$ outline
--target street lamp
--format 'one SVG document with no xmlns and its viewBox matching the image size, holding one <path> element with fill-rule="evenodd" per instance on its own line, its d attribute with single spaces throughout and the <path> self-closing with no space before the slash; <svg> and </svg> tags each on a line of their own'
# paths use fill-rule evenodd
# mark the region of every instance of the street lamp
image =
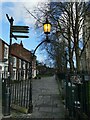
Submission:
<svg viewBox="0 0 90 120">
<path fill-rule="evenodd" d="M 46 40 L 45 40 L 40 43 L 39 44 L 35 49 L 32 55 L 32 62 L 33 62 L 35 56 L 34 56 L 37 49 L 37 48 L 45 42 L 50 42 L 50 40 L 48 38 L 48 34 L 50 34 L 51 28 L 51 24 L 46 17 L 46 21 L 43 25 L 43 28 L 44 32 L 46 35 Z M 29 105 L 28 113 L 32 113 L 33 109 L 32 98 L 32 77 L 30 80 L 30 92 Z M 31 64 L 31 75 L 32 73 L 32 63 Z"/>
<path fill-rule="evenodd" d="M 51 24 L 46 17 L 46 21 L 43 25 L 43 29 L 45 34 L 46 34 L 46 38 L 47 42 L 51 42 L 48 40 L 48 34 L 50 34 L 51 28 Z"/>
<path fill-rule="evenodd" d="M 46 42 L 50 42 L 50 40 L 48 38 L 48 34 L 50 34 L 51 28 L 51 24 L 48 20 L 46 17 L 46 21 L 43 25 L 43 28 L 44 32 L 46 35 L 46 39 L 39 44 L 35 49 L 33 53 L 34 56 L 37 49 L 41 44 L 42 46 L 42 43 Z"/>
<path fill-rule="evenodd" d="M 45 34 L 50 34 L 51 28 L 51 24 L 46 17 L 46 21 L 43 25 L 43 29 Z"/>
</svg>

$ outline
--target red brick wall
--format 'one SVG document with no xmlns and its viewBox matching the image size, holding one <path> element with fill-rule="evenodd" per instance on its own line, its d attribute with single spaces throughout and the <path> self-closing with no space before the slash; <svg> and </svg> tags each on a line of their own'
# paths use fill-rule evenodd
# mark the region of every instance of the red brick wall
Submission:
<svg viewBox="0 0 90 120">
<path fill-rule="evenodd" d="M 2 41 L 0 39 L 0 61 L 2 61 Z"/>
<path fill-rule="evenodd" d="M 21 45 L 15 43 L 15 44 L 12 45 L 11 49 L 11 53 L 12 55 L 27 61 L 29 61 L 27 62 L 31 61 L 31 52 L 27 50 Z"/>
<path fill-rule="evenodd" d="M 0 41 L 0 61 L 3 61 L 4 59 L 4 45 L 8 43 L 5 43 L 1 38 Z"/>
</svg>

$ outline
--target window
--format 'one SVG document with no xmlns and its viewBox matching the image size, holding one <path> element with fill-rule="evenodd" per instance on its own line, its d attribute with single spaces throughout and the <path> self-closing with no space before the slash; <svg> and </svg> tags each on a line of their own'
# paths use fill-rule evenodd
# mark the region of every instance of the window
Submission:
<svg viewBox="0 0 90 120">
<path fill-rule="evenodd" d="M 13 67 L 16 67 L 16 57 L 13 57 L 12 59 Z"/>
<path fill-rule="evenodd" d="M 5 45 L 4 50 L 4 58 L 8 58 L 8 49 Z"/>
<path fill-rule="evenodd" d="M 27 67 L 29 70 L 29 63 L 27 63 Z"/>
<path fill-rule="evenodd" d="M 25 61 L 23 61 L 23 69 L 25 69 Z"/>
<path fill-rule="evenodd" d="M 24 77 L 23 75 L 25 81 L 25 70 L 23 71 Z"/>
<path fill-rule="evenodd" d="M 8 76 L 8 67 L 6 65 L 4 68 L 4 77 L 7 78 Z"/>
<path fill-rule="evenodd" d="M 21 68 L 21 59 L 19 59 L 19 68 Z"/>
<path fill-rule="evenodd" d="M 16 80 L 16 70 L 14 68 L 12 78 L 14 80 Z"/>
</svg>

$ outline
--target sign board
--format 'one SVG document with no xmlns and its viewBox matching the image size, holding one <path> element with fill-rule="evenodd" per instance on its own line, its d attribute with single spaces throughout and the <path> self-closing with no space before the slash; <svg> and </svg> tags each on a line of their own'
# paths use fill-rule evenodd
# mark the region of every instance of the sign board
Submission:
<svg viewBox="0 0 90 120">
<path fill-rule="evenodd" d="M 11 37 L 18 38 L 29 38 L 29 36 L 21 35 L 14 35 Z"/>
<path fill-rule="evenodd" d="M 11 26 L 11 32 L 14 33 L 12 32 L 21 33 L 29 33 L 29 27 L 27 26 Z M 18 35 L 14 34 L 16 35 L 12 34 L 13 35 L 11 36 L 17 40 L 17 38 L 29 38 L 29 36 L 25 35 Z"/>
<path fill-rule="evenodd" d="M 13 30 L 17 30 L 17 29 L 21 30 L 21 29 L 25 30 L 29 30 L 29 27 L 27 26 L 12 26 L 11 29 Z"/>
<path fill-rule="evenodd" d="M 29 33 L 29 27 L 27 26 L 11 26 L 11 31 L 14 32 L 25 33 Z"/>
<path fill-rule="evenodd" d="M 12 30 L 12 32 L 16 32 L 23 33 L 29 33 L 29 31 L 25 30 Z"/>
</svg>

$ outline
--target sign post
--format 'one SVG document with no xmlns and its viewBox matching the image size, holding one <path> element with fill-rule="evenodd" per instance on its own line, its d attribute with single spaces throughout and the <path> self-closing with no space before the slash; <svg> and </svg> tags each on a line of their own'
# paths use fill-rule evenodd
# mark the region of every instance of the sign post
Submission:
<svg viewBox="0 0 90 120">
<path fill-rule="evenodd" d="M 10 98 L 11 100 L 11 93 L 10 95 L 11 91 L 10 87 L 11 83 L 11 78 L 12 74 L 11 76 L 11 70 L 12 60 L 10 59 L 12 59 L 11 55 L 11 51 L 12 39 L 13 38 L 17 40 L 17 38 L 29 38 L 29 36 L 25 35 L 15 35 L 17 34 L 14 35 L 13 33 L 29 33 L 29 27 L 27 26 L 14 26 L 13 23 L 14 19 L 11 17 L 10 19 L 7 13 L 6 16 L 10 24 L 10 41 L 9 48 L 8 63 L 8 78 L 6 82 L 7 86 L 6 84 L 6 89 L 5 98 L 6 96 L 5 107 L 4 116 L 9 116 L 11 114 L 10 111 L 10 107 L 11 103 Z"/>
</svg>

